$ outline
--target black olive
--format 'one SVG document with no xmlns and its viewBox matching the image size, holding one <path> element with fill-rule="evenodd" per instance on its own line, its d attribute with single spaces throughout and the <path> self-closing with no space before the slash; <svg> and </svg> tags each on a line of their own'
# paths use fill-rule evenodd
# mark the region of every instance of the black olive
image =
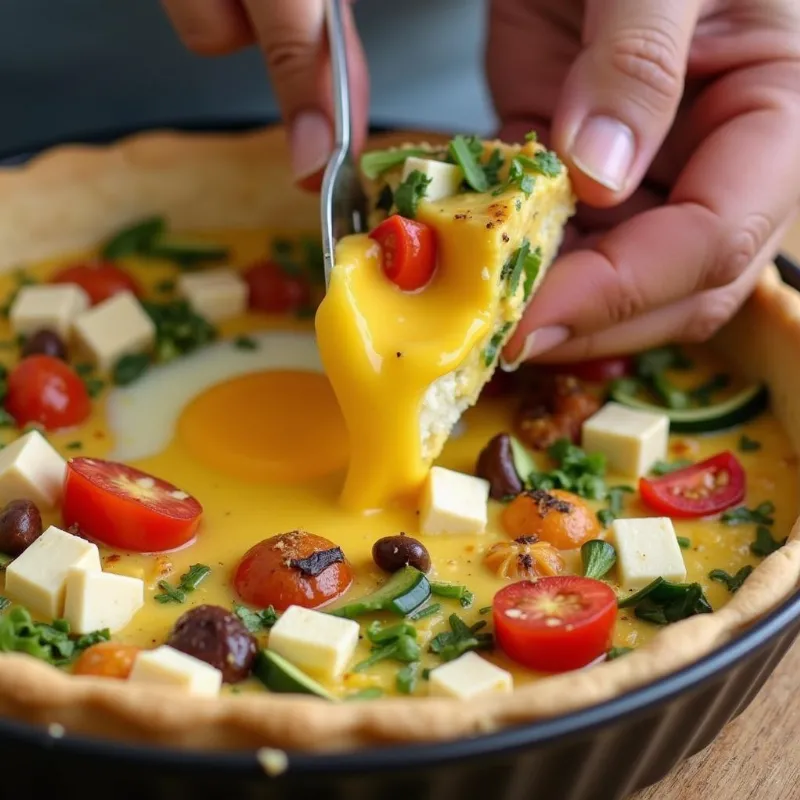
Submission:
<svg viewBox="0 0 800 800">
<path fill-rule="evenodd" d="M 201 660 L 220 670 L 226 683 L 235 683 L 246 679 L 251 673 L 257 650 L 256 640 L 236 616 L 222 607 L 211 605 L 201 605 L 186 612 L 177 621 L 166 642 L 170 646 Z"/>
<path fill-rule="evenodd" d="M 383 537 L 375 542 L 372 549 L 373 562 L 381 569 L 391 573 L 396 572 L 408 564 L 423 572 L 428 572 L 431 566 L 430 556 L 424 545 L 416 539 L 401 534 L 393 536 Z"/>
<path fill-rule="evenodd" d="M 68 357 L 67 347 L 62 338 L 54 331 L 47 329 L 43 329 L 36 332 L 26 339 L 21 348 L 21 356 L 24 358 L 33 355 L 39 354 L 51 356 L 66 361 Z"/>
<path fill-rule="evenodd" d="M 41 516 L 37 507 L 33 502 L 23 499 L 10 501 L 0 512 L 0 552 L 16 557 L 22 554 L 42 533 L 43 529 Z"/>
<path fill-rule="evenodd" d="M 479 455 L 476 470 L 476 475 L 488 481 L 490 485 L 490 495 L 493 499 L 502 500 L 520 493 L 524 487 L 515 467 L 510 437 L 506 434 L 500 434 L 492 438 Z"/>
</svg>

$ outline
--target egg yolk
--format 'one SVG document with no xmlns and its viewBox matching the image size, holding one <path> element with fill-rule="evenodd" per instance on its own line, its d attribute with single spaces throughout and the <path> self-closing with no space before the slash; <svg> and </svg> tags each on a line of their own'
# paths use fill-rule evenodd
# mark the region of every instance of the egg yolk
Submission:
<svg viewBox="0 0 800 800">
<path fill-rule="evenodd" d="M 347 432 L 333 392 L 325 376 L 314 372 L 290 370 L 275 370 L 250 374 L 215 385 L 196 397 L 181 413 L 177 430 L 179 440 L 192 456 L 213 468 L 245 481 L 294 483 L 318 477 L 343 468 L 348 460 Z"/>
</svg>

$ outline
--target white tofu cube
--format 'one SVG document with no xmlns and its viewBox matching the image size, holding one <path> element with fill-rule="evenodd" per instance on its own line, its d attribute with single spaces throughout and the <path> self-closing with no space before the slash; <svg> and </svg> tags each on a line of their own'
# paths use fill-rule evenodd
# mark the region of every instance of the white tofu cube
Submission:
<svg viewBox="0 0 800 800">
<path fill-rule="evenodd" d="M 640 518 L 615 520 L 612 525 L 611 537 L 617 552 L 617 567 L 621 586 L 626 589 L 637 589 L 642 588 L 659 577 L 672 581 L 682 582 L 686 579 L 687 572 L 683 557 L 671 519 L 665 518 Z"/>
<path fill-rule="evenodd" d="M 430 201 L 434 201 L 457 194 L 460 190 L 464 175 L 459 166 L 430 159 L 415 157 L 408 157 L 405 162 L 401 180 L 406 179 L 412 171 L 419 171 L 431 179 L 426 188 L 424 199 Z"/>
<path fill-rule="evenodd" d="M 40 284 L 21 287 L 10 309 L 9 318 L 12 329 L 15 334 L 28 336 L 40 330 L 48 329 L 58 333 L 64 340 L 69 338 L 75 318 L 90 306 L 90 298 L 82 288 L 73 284 Z"/>
<path fill-rule="evenodd" d="M 51 619 L 63 616 L 67 576 L 73 568 L 99 573 L 101 569 L 99 552 L 96 545 L 53 526 L 51 526 L 20 555 L 8 565 L 5 575 L 5 592 L 13 599 L 38 614 Z"/>
<path fill-rule="evenodd" d="M 73 633 L 82 634 L 107 628 L 113 633 L 123 629 L 144 604 L 144 582 L 140 579 L 116 574 L 73 568 L 68 572 L 65 587 L 65 603 L 63 616 L 70 624 Z"/>
<path fill-rule="evenodd" d="M 513 679 L 511 674 L 481 657 L 472 650 L 463 655 L 432 670 L 429 679 L 429 694 L 433 696 L 448 697 L 464 700 L 468 700 L 481 695 L 511 693 L 513 689 Z"/>
<path fill-rule="evenodd" d="M 631 408 L 615 402 L 609 402 L 582 424 L 582 447 L 589 453 L 600 452 L 606 456 L 609 469 L 613 472 L 628 476 L 640 477 L 648 472 L 655 462 L 666 458 L 669 434 L 669 419 L 666 415 Z"/>
<path fill-rule="evenodd" d="M 237 271 L 230 268 L 219 268 L 200 272 L 182 274 L 178 280 L 177 285 L 178 292 L 189 304 L 195 313 L 212 322 L 219 322 L 242 314 L 247 308 L 249 288 L 247 284 Z"/>
<path fill-rule="evenodd" d="M 483 533 L 487 523 L 489 484 L 487 480 L 435 466 L 429 472 L 423 491 L 420 509 L 420 529 L 423 534 L 438 534 L 442 533 L 463 534 Z"/>
<path fill-rule="evenodd" d="M 289 606 L 270 631 L 268 643 L 269 648 L 312 676 L 331 681 L 338 679 L 344 672 L 356 649 L 360 630 L 357 622 L 297 606 Z"/>
<path fill-rule="evenodd" d="M 140 652 L 135 659 L 128 680 L 134 683 L 156 684 L 174 687 L 195 696 L 217 697 L 222 684 L 222 672 L 205 662 L 164 644 L 153 650 Z"/>
<path fill-rule="evenodd" d="M 155 325 L 134 295 L 130 292 L 122 292 L 111 297 L 79 315 L 75 321 L 75 332 L 80 342 L 101 370 L 111 370 L 123 355 L 139 353 L 149 350 L 155 341 Z"/>
<path fill-rule="evenodd" d="M 61 499 L 66 471 L 66 462 L 61 456 L 38 431 L 33 430 L 14 441 L 0 451 L 0 506 L 16 499 L 28 499 L 35 503 L 39 509 L 56 507 Z"/>
</svg>

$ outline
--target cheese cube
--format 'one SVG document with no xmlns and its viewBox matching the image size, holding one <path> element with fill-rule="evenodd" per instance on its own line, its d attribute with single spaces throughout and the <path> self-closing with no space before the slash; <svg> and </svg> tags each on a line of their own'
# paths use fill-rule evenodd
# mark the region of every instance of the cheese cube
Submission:
<svg viewBox="0 0 800 800">
<path fill-rule="evenodd" d="M 155 325 L 132 292 L 121 292 L 111 297 L 79 315 L 75 321 L 75 332 L 81 344 L 102 370 L 111 370 L 122 356 L 148 351 L 154 343 L 156 330 Z"/>
<path fill-rule="evenodd" d="M 158 684 L 178 688 L 192 695 L 214 697 L 218 695 L 222 684 L 222 672 L 205 662 L 164 644 L 153 650 L 140 652 L 135 659 L 127 681 L 135 683 Z"/>
<path fill-rule="evenodd" d="M 202 272 L 184 274 L 178 279 L 177 288 L 180 295 L 187 300 L 194 312 L 212 322 L 219 322 L 241 314 L 246 310 L 248 299 L 248 285 L 236 270 L 228 268 L 219 268 Z"/>
<path fill-rule="evenodd" d="M 144 582 L 140 579 L 109 573 L 73 568 L 66 575 L 64 617 L 69 623 L 73 632 L 81 634 L 107 628 L 113 633 L 125 627 L 144 604 Z"/>
<path fill-rule="evenodd" d="M 416 157 L 408 157 L 405 162 L 402 177 L 403 181 L 414 171 L 419 171 L 431 179 L 425 190 L 424 200 L 435 201 L 459 193 L 464 177 L 462 170 L 459 166 L 442 162 L 435 160 Z"/>
<path fill-rule="evenodd" d="M 270 631 L 268 644 L 269 648 L 312 676 L 334 681 L 342 675 L 354 654 L 358 642 L 360 630 L 357 622 L 297 606 L 289 606 Z"/>
<path fill-rule="evenodd" d="M 680 582 L 685 580 L 687 571 L 671 519 L 665 518 L 618 519 L 613 522 L 611 536 L 617 552 L 617 567 L 621 587 L 628 589 L 637 589 L 642 588 L 659 577 L 672 581 Z"/>
<path fill-rule="evenodd" d="M 589 453 L 599 452 L 605 455 L 610 470 L 627 476 L 638 477 L 646 474 L 656 461 L 666 458 L 669 433 L 669 418 L 664 414 L 633 409 L 619 403 L 609 402 L 582 424 L 582 447 Z"/>
<path fill-rule="evenodd" d="M 5 592 L 13 599 L 41 616 L 52 618 L 61 617 L 64 611 L 65 593 L 68 573 L 74 568 L 99 573 L 101 569 L 99 552 L 96 545 L 53 526 L 51 526 L 20 555 L 8 565 L 5 575 Z"/>
<path fill-rule="evenodd" d="M 29 499 L 41 508 L 52 508 L 60 502 L 66 470 L 66 462 L 61 456 L 38 431 L 33 430 L 17 439 L 0 451 L 0 505 L 4 505 L 12 500 L 19 499 Z"/>
<path fill-rule="evenodd" d="M 79 286 L 72 284 L 42 284 L 21 287 L 10 309 L 9 318 L 12 329 L 16 335 L 30 335 L 40 330 L 47 329 L 55 332 L 64 339 L 69 338 L 75 318 L 89 307 L 90 299 L 87 293 Z"/>
<path fill-rule="evenodd" d="M 456 534 L 472 534 L 484 532 L 487 522 L 489 484 L 487 480 L 435 466 L 429 472 L 423 491 L 420 510 L 420 531 L 425 534 L 451 533 Z"/>
<path fill-rule="evenodd" d="M 429 695 L 467 700 L 482 695 L 511 693 L 513 686 L 512 675 L 483 658 L 473 651 L 469 652 L 432 670 L 429 679 Z"/>
</svg>

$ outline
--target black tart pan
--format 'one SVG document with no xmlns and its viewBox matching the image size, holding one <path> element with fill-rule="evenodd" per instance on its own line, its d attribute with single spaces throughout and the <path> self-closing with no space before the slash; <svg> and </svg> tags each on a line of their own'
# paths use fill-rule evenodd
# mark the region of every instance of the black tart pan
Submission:
<svg viewBox="0 0 800 800">
<path fill-rule="evenodd" d="M 564 716 L 504 730 L 495 734 L 443 743 L 363 750 L 343 754 L 321 755 L 288 752 L 287 769 L 277 776 L 267 776 L 253 752 L 197 753 L 52 734 L 45 729 L 0 719 L 0 799 L 76 796 L 129 800 L 303 800 L 307 798 L 334 800 L 622 800 L 636 790 L 657 782 L 681 761 L 707 746 L 727 723 L 746 708 L 800 633 L 800 592 L 795 592 L 784 604 L 721 649 L 668 677 L 602 704 Z M 233 124 L 197 123 L 172 126 L 190 130 L 241 130 L 265 123 L 257 120 Z M 800 266 L 780 255 L 775 259 L 785 281 L 800 291 Z M 81 142 L 108 142 L 132 131 L 82 137 Z M 46 145 L 7 159 L 5 163 L 20 163 Z"/>
</svg>

